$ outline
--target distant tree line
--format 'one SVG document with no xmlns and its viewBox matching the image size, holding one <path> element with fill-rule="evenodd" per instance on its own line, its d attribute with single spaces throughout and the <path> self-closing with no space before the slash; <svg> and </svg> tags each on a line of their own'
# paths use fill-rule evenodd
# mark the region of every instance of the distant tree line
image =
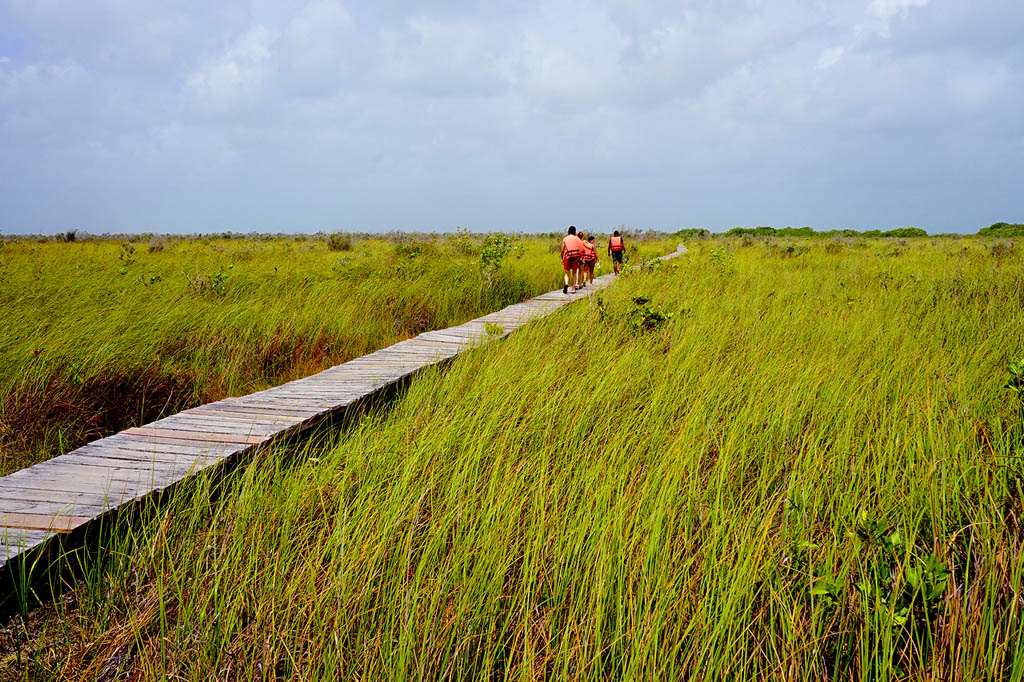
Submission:
<svg viewBox="0 0 1024 682">
<path fill-rule="evenodd" d="M 352 238 L 382 238 L 400 241 L 432 239 L 447 233 L 414 231 L 408 232 L 393 230 L 384 233 L 352 232 L 326 233 L 322 231 L 313 233 L 245 233 L 228 231 L 220 232 L 184 234 L 125 233 L 93 235 L 82 230 L 72 229 L 53 235 L 0 235 L 0 241 L 31 240 L 42 242 L 56 241 L 61 242 L 112 240 L 136 243 L 156 238 L 212 240 L 217 239 L 275 240 L 280 239 L 326 241 L 332 250 L 346 250 L 346 244 L 350 249 Z M 776 228 L 767 225 L 749 228 L 735 227 L 721 234 L 731 236 L 836 238 L 834 237 L 883 237 L 898 238 L 929 237 L 925 230 L 915 227 L 904 227 L 887 230 L 870 230 L 860 231 L 849 229 L 817 231 L 808 226 Z M 667 234 L 684 239 L 710 238 L 715 233 L 703 228 L 687 228 L 669 232 L 656 229 L 636 230 L 620 225 L 615 228 L 628 238 L 642 241 L 659 238 Z M 997 222 L 978 231 L 976 236 L 1002 238 L 1024 237 L 1024 224 Z M 932 235 L 942 237 L 963 237 L 968 235 L 956 233 Z M 528 236 L 530 232 L 508 232 L 515 236 Z M 552 238 L 561 237 L 562 231 L 549 232 Z M 470 233 L 459 227 L 458 234 Z M 609 230 L 597 229 L 602 234 Z"/>
<path fill-rule="evenodd" d="M 1024 236 L 1024 224 L 1011 224 L 1003 222 L 997 222 L 988 227 L 980 229 L 978 233 L 979 236 L 1000 237 L 1017 237 Z"/>
</svg>

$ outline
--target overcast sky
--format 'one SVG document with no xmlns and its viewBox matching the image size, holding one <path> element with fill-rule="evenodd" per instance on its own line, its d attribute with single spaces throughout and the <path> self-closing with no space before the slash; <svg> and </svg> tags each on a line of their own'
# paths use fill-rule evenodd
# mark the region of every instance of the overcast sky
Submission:
<svg viewBox="0 0 1024 682">
<path fill-rule="evenodd" d="M 557 2 L 346 0 L 0 0 L 0 232 L 11 234 L 79 228 L 91 232 L 303 231 L 334 230 L 562 229 L 566 224 L 655 228 L 810 225 L 818 229 L 917 226 L 933 232 L 971 232 L 998 220 L 1024 223 L 1024 3 L 1019 0 L 750 0 Z"/>
</svg>

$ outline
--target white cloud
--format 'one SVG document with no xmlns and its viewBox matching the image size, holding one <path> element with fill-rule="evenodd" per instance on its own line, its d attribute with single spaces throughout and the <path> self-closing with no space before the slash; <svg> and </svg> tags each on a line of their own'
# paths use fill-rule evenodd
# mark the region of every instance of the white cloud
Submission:
<svg viewBox="0 0 1024 682">
<path fill-rule="evenodd" d="M 870 31 L 883 38 L 891 38 L 891 22 L 897 18 L 906 18 L 911 8 L 923 7 L 927 5 L 930 0 L 872 0 L 865 11 L 866 22 L 860 24 L 855 28 L 858 36 Z"/>
<path fill-rule="evenodd" d="M 274 32 L 260 24 L 249 29 L 217 57 L 211 60 L 187 79 L 187 86 L 196 93 L 202 103 L 216 109 L 224 108 L 241 100 L 255 95 L 269 72 L 271 56 L 270 48 L 275 36 Z"/>
<path fill-rule="evenodd" d="M 298 71 L 309 72 L 324 69 L 337 69 L 344 57 L 344 52 L 352 42 L 349 32 L 354 24 L 351 14 L 336 0 L 310 0 L 295 17 L 288 22 L 284 32 L 284 44 L 293 67 Z"/>
<path fill-rule="evenodd" d="M 842 46 L 833 46 L 822 51 L 816 65 L 816 69 L 823 70 L 827 69 L 838 63 L 843 56 L 846 48 Z"/>
</svg>

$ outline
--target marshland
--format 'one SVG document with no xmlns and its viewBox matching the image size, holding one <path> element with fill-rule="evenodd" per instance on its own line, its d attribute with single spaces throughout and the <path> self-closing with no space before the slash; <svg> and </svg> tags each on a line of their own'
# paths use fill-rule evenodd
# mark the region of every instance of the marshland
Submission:
<svg viewBox="0 0 1024 682">
<path fill-rule="evenodd" d="M 106 528 L 95 547 L 65 556 L 76 577 L 43 606 L 12 619 L 3 633 L 2 661 L 22 679 L 763 679 L 1012 680 L 1024 677 L 1021 635 L 1024 399 L 1024 273 L 1021 252 L 1014 239 L 833 236 L 825 239 L 743 233 L 717 237 L 691 233 L 643 243 L 644 254 L 670 251 L 682 237 L 687 255 L 665 264 L 641 258 L 611 288 L 425 374 L 359 421 L 265 453 L 225 477 L 198 477 L 138 518 Z M 28 308 L 47 311 L 50 327 L 4 345 L 4 363 L 46 388 L 82 365 L 187 373 L 188 401 L 250 389 L 373 349 L 414 330 L 428 301 L 437 327 L 559 285 L 554 239 L 522 239 L 523 252 L 482 278 L 480 237 L 462 257 L 450 236 L 433 244 L 445 257 L 409 258 L 391 241 L 358 240 L 350 251 L 331 251 L 323 241 L 174 243 L 124 264 L 122 244 L 7 244 L 1 254 L 8 300 L 27 301 L 19 313 L 5 304 L 5 329 L 27 329 Z M 225 292 L 194 291 L 195 276 L 224 274 Z M 260 349 L 276 365 L 245 364 L 251 349 Z M 60 363 L 42 366 L 63 344 L 74 350 Z M 181 260 L 157 265 L 177 249 Z"/>
</svg>

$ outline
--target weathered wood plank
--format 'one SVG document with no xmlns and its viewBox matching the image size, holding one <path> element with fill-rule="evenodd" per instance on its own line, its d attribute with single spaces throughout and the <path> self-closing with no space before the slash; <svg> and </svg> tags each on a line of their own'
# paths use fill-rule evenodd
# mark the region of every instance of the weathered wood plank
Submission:
<svg viewBox="0 0 1024 682">
<path fill-rule="evenodd" d="M 174 430 L 167 428 L 133 427 L 125 431 L 125 433 L 139 435 L 180 440 L 189 440 L 206 442 L 237 443 L 254 445 L 263 443 L 267 438 L 258 436 L 230 435 L 214 433 L 189 432 Z"/>
<path fill-rule="evenodd" d="M 9 531 L 14 530 L 57 532 L 67 532 L 89 521 L 92 517 L 88 516 L 58 515 L 0 512 L 0 528 L 5 528 Z"/>
</svg>

